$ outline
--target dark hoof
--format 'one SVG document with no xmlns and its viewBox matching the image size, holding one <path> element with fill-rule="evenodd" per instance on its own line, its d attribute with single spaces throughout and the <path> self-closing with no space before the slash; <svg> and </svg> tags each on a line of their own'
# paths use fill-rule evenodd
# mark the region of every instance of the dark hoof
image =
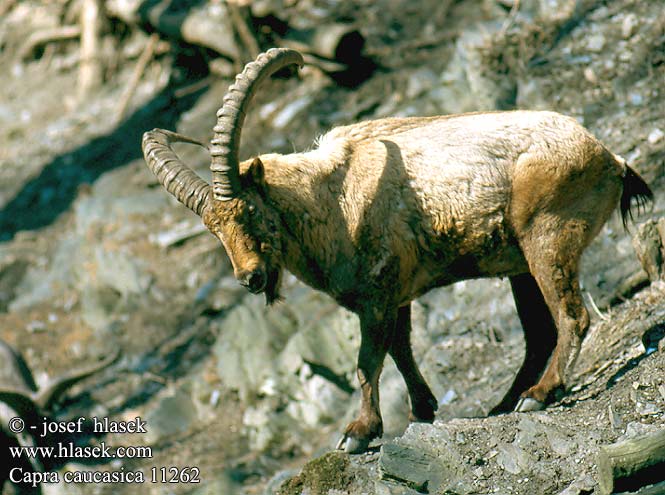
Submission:
<svg viewBox="0 0 665 495">
<path fill-rule="evenodd" d="M 526 412 L 539 411 L 545 409 L 545 404 L 535 399 L 527 397 L 521 397 L 518 401 L 516 407 L 515 405 L 514 411 L 519 412 Z"/>
<path fill-rule="evenodd" d="M 416 408 L 409 413 L 409 421 L 414 422 L 429 423 L 433 423 L 435 416 L 435 412 L 438 406 L 436 401 L 429 401 L 420 407 Z"/>
<path fill-rule="evenodd" d="M 515 411 L 517 406 L 518 402 L 512 401 L 510 402 L 504 401 L 492 409 L 491 409 L 487 416 L 495 416 L 508 413 Z"/>
<path fill-rule="evenodd" d="M 409 414 L 409 420 L 412 422 L 432 423 L 435 418 L 435 412 L 438 408 L 438 403 L 436 399 L 432 394 L 428 392 L 423 400 L 419 401 L 412 409 Z"/>
<path fill-rule="evenodd" d="M 370 440 L 365 438 L 354 438 L 348 434 L 344 434 L 337 444 L 336 447 L 337 450 L 342 450 L 347 453 L 352 454 L 357 454 L 364 453 L 367 449 L 369 445 Z"/>
<path fill-rule="evenodd" d="M 410 413 L 408 418 L 410 422 L 415 423 L 433 423 L 435 418 L 433 414 L 430 416 L 417 416 L 412 413 Z"/>
</svg>

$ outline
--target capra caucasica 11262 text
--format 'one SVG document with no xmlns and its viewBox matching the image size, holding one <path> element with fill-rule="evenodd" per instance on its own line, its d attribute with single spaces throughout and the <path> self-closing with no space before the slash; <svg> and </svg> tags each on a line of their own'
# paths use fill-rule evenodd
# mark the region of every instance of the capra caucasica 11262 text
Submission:
<svg viewBox="0 0 665 495">
<path fill-rule="evenodd" d="M 589 324 L 578 281 L 580 255 L 619 204 L 625 223 L 633 197 L 640 205 L 653 197 L 649 187 L 625 162 L 606 148 L 573 119 L 553 112 L 535 111 L 493 112 L 446 116 L 381 119 L 335 128 L 320 138 L 314 150 L 286 155 L 267 154 L 239 163 L 238 150 L 242 125 L 251 98 L 261 81 L 286 65 L 302 65 L 302 57 L 292 50 L 272 49 L 248 64 L 230 88 L 219 111 L 210 148 L 212 185 L 200 178 L 175 155 L 170 144 L 175 141 L 194 141 L 158 128 L 143 135 L 144 159 L 166 189 L 201 217 L 208 228 L 221 241 L 231 261 L 237 281 L 253 293 L 264 293 L 269 304 L 278 299 L 282 269 L 288 270 L 309 285 L 330 295 L 340 304 L 359 315 L 362 339 L 356 368 L 362 394 L 359 416 L 346 427 L 338 446 L 353 453 L 365 450 L 371 440 L 382 435 L 382 420 L 379 405 L 379 377 L 386 354 L 391 354 L 408 387 L 413 421 L 432 421 L 438 404 L 414 361 L 410 343 L 411 301 L 433 288 L 469 278 L 502 276 L 509 277 L 526 340 L 526 358 L 511 387 L 494 412 L 540 409 L 563 389 Z"/>
</svg>

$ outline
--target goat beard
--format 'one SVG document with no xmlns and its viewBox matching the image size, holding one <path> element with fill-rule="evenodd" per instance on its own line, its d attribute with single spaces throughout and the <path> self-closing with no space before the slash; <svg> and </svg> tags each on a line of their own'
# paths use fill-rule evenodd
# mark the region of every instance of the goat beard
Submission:
<svg viewBox="0 0 665 495">
<path fill-rule="evenodd" d="M 281 285 L 282 275 L 282 269 L 279 267 L 270 267 L 267 272 L 267 281 L 266 286 L 264 292 L 266 300 L 266 305 L 270 306 L 271 305 L 282 300 L 279 290 Z"/>
</svg>

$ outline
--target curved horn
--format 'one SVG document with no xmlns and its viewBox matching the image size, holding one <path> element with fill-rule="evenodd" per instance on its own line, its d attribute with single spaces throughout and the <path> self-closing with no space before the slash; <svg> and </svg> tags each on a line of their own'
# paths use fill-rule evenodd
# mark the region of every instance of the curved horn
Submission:
<svg viewBox="0 0 665 495">
<path fill-rule="evenodd" d="M 170 145 L 174 142 L 185 142 L 206 147 L 204 144 L 176 133 L 161 129 L 154 129 L 143 134 L 142 147 L 145 160 L 148 166 L 168 192 L 172 194 L 175 198 L 200 216 L 208 203 L 210 188 L 209 184 L 201 178 L 181 161 Z"/>
<path fill-rule="evenodd" d="M 210 148 L 213 198 L 217 201 L 227 201 L 236 196 L 240 190 L 238 152 L 243 122 L 250 102 L 260 83 L 279 70 L 292 64 L 302 66 L 304 63 L 301 54 L 294 50 L 282 48 L 273 48 L 258 56 L 256 60 L 247 64 L 241 74 L 237 76 L 235 82 L 228 90 L 224 98 L 222 107 L 217 111 L 217 124 L 213 129 L 214 133 Z"/>
</svg>

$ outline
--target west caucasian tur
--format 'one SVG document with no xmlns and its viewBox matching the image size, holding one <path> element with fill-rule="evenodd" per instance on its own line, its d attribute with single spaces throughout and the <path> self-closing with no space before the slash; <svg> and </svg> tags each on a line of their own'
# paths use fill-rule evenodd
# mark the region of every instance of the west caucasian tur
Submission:
<svg viewBox="0 0 665 495">
<path fill-rule="evenodd" d="M 364 451 L 372 439 L 382 436 L 382 419 L 379 406 L 379 378 L 386 353 L 392 356 L 408 387 L 412 421 L 432 421 L 438 404 L 414 361 L 410 343 L 411 301 L 433 288 L 477 277 L 509 277 L 525 335 L 527 356 L 511 387 L 494 412 L 542 409 L 564 386 L 590 322 L 579 287 L 579 261 L 584 250 L 619 204 L 625 223 L 633 198 L 640 206 L 653 197 L 649 187 L 631 168 L 570 117 L 547 111 L 492 112 L 417 118 L 387 118 L 335 128 L 320 138 L 314 150 L 286 155 L 267 154 L 239 163 L 238 150 L 244 116 L 259 85 L 274 72 L 292 64 L 303 65 L 301 54 L 287 49 L 271 49 L 246 66 L 230 88 L 217 115 L 210 147 L 212 185 L 200 178 L 177 157 L 170 144 L 191 139 L 163 130 L 146 131 L 142 141 L 145 160 L 167 190 L 201 217 L 210 231 L 221 241 L 233 265 L 235 278 L 252 293 L 264 293 L 269 304 L 278 299 L 282 269 L 287 269 L 305 283 L 328 294 L 359 317 L 362 337 L 356 369 L 362 393 L 359 416 L 347 426 L 337 447 L 350 452 Z"/>
</svg>

